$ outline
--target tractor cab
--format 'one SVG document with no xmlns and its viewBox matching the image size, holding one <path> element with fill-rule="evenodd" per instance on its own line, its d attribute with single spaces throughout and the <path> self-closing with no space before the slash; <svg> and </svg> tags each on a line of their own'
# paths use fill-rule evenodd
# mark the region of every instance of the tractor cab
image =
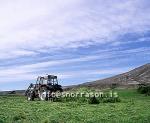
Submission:
<svg viewBox="0 0 150 123">
<path fill-rule="evenodd" d="M 48 75 L 48 84 L 50 84 L 54 85 L 58 84 L 58 81 L 57 76 L 52 75 Z"/>
<path fill-rule="evenodd" d="M 54 85 L 58 84 L 57 76 L 51 75 L 50 75 L 43 77 L 39 76 L 37 79 L 37 80 L 36 84 L 45 85 Z"/>
</svg>

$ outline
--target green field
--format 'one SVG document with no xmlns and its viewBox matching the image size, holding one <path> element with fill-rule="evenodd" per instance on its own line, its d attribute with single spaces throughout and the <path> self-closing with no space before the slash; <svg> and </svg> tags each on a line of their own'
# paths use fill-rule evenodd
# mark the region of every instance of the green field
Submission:
<svg viewBox="0 0 150 123">
<path fill-rule="evenodd" d="M 0 123 L 150 123 L 150 96 L 148 96 L 142 95 L 137 93 L 136 90 L 118 90 L 119 95 L 121 99 L 121 102 L 115 103 L 101 103 L 96 105 L 92 104 L 85 103 L 71 102 L 64 102 L 66 103 L 60 102 L 38 101 L 34 101 L 30 102 L 26 101 L 26 98 L 22 96 L 0 96 Z"/>
</svg>

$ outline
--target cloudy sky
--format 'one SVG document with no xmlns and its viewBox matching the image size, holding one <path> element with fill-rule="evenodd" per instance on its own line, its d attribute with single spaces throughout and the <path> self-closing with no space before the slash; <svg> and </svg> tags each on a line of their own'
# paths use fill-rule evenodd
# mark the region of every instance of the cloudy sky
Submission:
<svg viewBox="0 0 150 123">
<path fill-rule="evenodd" d="M 148 0 L 62 0 L 0 0 L 0 90 L 26 89 L 30 83 L 35 81 L 37 76 L 41 75 L 50 74 L 58 75 L 60 83 L 63 85 L 71 85 L 112 76 L 132 69 L 149 62 L 150 58 L 150 1 Z"/>
</svg>

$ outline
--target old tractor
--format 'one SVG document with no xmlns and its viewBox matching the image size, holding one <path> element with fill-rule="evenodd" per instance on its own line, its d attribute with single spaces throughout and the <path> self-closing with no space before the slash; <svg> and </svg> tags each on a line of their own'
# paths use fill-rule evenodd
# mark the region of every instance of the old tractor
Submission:
<svg viewBox="0 0 150 123">
<path fill-rule="evenodd" d="M 37 79 L 36 84 L 32 84 L 32 82 L 26 91 L 25 94 L 27 96 L 27 100 L 32 101 L 36 98 L 38 98 L 40 100 L 49 100 L 55 98 L 52 95 L 52 94 L 57 92 L 61 92 L 63 91 L 62 86 L 58 84 L 58 81 L 57 76 L 52 75 L 48 75 L 43 77 L 39 76 Z"/>
</svg>

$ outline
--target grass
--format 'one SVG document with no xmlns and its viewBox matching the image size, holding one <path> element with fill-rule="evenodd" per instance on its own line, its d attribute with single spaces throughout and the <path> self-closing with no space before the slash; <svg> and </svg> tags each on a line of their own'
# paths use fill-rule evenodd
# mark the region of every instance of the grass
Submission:
<svg viewBox="0 0 150 123">
<path fill-rule="evenodd" d="M 150 96 L 145 96 L 137 93 L 136 90 L 133 90 L 129 89 L 131 90 L 117 90 L 120 97 L 121 98 L 121 102 L 117 103 L 102 103 L 95 105 L 86 103 L 70 102 L 54 102 L 38 101 L 28 102 L 24 96 L 0 96 L 0 123 L 149 123 L 150 121 Z"/>
</svg>

